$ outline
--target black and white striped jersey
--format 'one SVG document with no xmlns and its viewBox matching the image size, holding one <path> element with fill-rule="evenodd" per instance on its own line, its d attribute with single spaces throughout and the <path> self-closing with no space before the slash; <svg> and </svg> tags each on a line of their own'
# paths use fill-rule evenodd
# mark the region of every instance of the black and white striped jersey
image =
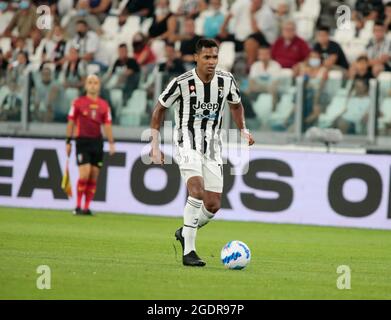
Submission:
<svg viewBox="0 0 391 320">
<path fill-rule="evenodd" d="M 175 106 L 175 127 L 174 140 L 179 146 L 194 149 L 204 153 L 207 157 L 215 158 L 215 154 L 221 150 L 220 135 L 222 124 L 223 113 L 226 102 L 234 104 L 240 103 L 241 99 L 239 89 L 231 73 L 219 70 L 216 70 L 213 78 L 208 84 L 201 81 L 197 74 L 195 68 L 173 79 L 168 85 L 159 98 L 160 104 L 167 108 Z"/>
</svg>

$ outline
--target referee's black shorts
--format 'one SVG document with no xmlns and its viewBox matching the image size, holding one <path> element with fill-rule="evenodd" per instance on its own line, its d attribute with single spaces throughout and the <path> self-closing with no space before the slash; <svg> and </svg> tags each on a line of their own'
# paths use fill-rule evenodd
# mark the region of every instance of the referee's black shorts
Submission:
<svg viewBox="0 0 391 320">
<path fill-rule="evenodd" d="M 76 161 L 78 166 L 85 164 L 90 164 L 99 168 L 101 168 L 103 164 L 103 138 L 76 138 Z"/>
</svg>

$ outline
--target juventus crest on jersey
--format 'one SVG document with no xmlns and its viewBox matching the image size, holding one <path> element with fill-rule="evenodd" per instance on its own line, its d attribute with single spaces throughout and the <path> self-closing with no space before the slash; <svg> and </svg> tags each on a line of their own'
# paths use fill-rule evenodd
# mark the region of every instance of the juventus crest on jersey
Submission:
<svg viewBox="0 0 391 320">
<path fill-rule="evenodd" d="M 215 153 L 221 151 L 220 133 L 224 108 L 226 103 L 238 104 L 241 101 L 239 89 L 231 73 L 218 70 L 216 70 L 213 79 L 208 83 L 204 83 L 198 76 L 195 69 L 189 71 L 173 79 L 159 97 L 160 104 L 167 108 L 175 106 L 175 128 L 174 141 L 181 147 L 191 148 L 199 151 L 213 158 Z"/>
</svg>

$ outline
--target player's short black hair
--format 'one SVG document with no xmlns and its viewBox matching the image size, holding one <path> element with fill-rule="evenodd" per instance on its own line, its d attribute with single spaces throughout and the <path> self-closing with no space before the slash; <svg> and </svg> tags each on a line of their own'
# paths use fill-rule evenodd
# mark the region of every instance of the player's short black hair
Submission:
<svg viewBox="0 0 391 320">
<path fill-rule="evenodd" d="M 202 50 L 202 48 L 215 48 L 213 47 L 219 48 L 219 47 L 216 41 L 212 39 L 211 39 L 202 38 L 197 41 L 195 51 L 197 54 L 201 52 Z"/>
<path fill-rule="evenodd" d="M 320 31 L 327 32 L 329 35 L 330 31 L 330 28 L 327 26 L 320 26 L 319 28 L 318 26 L 318 31 Z"/>
<path fill-rule="evenodd" d="M 120 48 L 126 48 L 127 50 L 128 47 L 126 43 L 122 43 L 117 47 Z"/>
</svg>

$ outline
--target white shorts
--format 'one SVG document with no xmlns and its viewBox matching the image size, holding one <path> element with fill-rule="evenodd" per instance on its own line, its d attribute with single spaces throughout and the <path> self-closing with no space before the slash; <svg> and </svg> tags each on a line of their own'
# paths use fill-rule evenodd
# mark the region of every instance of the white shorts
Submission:
<svg viewBox="0 0 391 320">
<path fill-rule="evenodd" d="M 176 147 L 175 161 L 176 161 L 179 167 L 181 175 L 187 186 L 188 179 L 195 176 L 201 176 L 204 181 L 204 189 L 211 192 L 222 193 L 223 189 L 223 165 L 217 161 L 206 158 L 201 152 L 192 149 L 180 147 Z"/>
</svg>

